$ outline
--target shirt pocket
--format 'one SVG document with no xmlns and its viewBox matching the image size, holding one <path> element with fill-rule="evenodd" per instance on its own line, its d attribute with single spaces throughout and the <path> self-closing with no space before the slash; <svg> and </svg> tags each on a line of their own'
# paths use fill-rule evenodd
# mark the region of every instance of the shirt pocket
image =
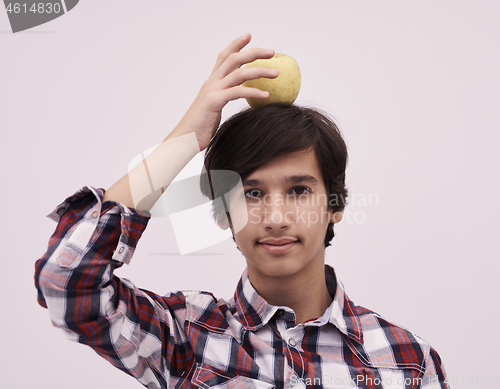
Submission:
<svg viewBox="0 0 500 389">
<path fill-rule="evenodd" d="M 226 372 L 212 367 L 208 365 L 198 365 L 191 379 L 191 383 L 201 388 L 210 388 L 231 389 L 236 388 L 240 389 L 244 388 L 261 389 L 271 389 L 276 387 L 269 383 L 243 376 L 232 376 Z"/>
</svg>

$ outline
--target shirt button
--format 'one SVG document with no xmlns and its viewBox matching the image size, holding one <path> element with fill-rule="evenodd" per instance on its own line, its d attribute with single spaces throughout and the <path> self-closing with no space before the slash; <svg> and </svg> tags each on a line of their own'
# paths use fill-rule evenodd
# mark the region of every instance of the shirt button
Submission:
<svg viewBox="0 0 500 389">
<path fill-rule="evenodd" d="M 97 218 L 99 213 L 96 211 L 94 211 L 91 216 L 93 217 L 91 218 L 95 218 L 93 219 Z"/>
<path fill-rule="evenodd" d="M 285 314 L 285 310 L 283 309 L 279 309 L 277 312 L 279 316 L 283 316 Z"/>
<path fill-rule="evenodd" d="M 123 245 L 121 248 L 120 246 L 119 253 L 119 254 L 123 253 L 124 249 Z"/>
<path fill-rule="evenodd" d="M 288 343 L 293 347 L 295 347 L 297 343 L 296 342 L 293 338 L 292 338 L 288 340 Z"/>
<path fill-rule="evenodd" d="M 65 211 L 67 209 L 63 208 L 59 208 L 56 213 L 57 213 L 57 215 L 61 216 Z"/>
</svg>

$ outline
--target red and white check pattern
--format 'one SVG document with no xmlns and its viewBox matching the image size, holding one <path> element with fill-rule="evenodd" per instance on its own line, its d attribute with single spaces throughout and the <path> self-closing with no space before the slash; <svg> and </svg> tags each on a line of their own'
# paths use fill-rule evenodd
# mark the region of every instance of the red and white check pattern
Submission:
<svg viewBox="0 0 500 389">
<path fill-rule="evenodd" d="M 326 281 L 334 300 L 322 317 L 296 326 L 294 312 L 289 308 L 269 305 L 252 287 L 245 271 L 232 300 L 225 301 L 205 292 L 176 292 L 164 297 L 135 287 L 131 282 L 113 275 L 115 269 L 129 262 L 149 219 L 148 215 L 112 202 L 102 203 L 103 190 L 85 187 L 57 207 L 50 217 L 59 222 L 50 240 L 47 252 L 36 264 L 35 282 L 40 305 L 48 309 L 53 324 L 66 332 L 71 339 L 89 346 L 115 366 L 134 377 L 147 388 L 302 388 L 428 388 L 447 388 L 445 373 L 439 356 L 428 344 L 411 332 L 388 322 L 375 313 L 352 303 L 331 267 L 325 266 Z"/>
</svg>

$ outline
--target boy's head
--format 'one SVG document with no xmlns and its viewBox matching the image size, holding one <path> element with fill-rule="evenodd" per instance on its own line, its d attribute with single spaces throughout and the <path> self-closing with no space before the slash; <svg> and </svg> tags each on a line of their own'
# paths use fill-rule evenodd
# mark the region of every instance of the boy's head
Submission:
<svg viewBox="0 0 500 389">
<path fill-rule="evenodd" d="M 223 170 L 237 172 L 243 182 L 256 170 L 273 160 L 300 151 L 313 150 L 327 193 L 328 207 L 333 213 L 342 211 L 346 205 L 347 191 L 345 184 L 345 173 L 348 155 L 346 146 L 335 123 L 324 114 L 314 109 L 291 105 L 273 104 L 257 109 L 249 109 L 236 114 L 221 125 L 207 148 L 204 163 L 209 176 L 203 175 L 200 183 L 202 192 L 209 198 L 219 198 L 230 190 L 234 183 L 224 182 L 214 182 L 214 175 L 210 176 L 210 171 Z M 229 215 L 227 207 L 214 205 L 214 218 L 220 225 L 226 223 Z M 333 223 L 329 222 L 323 244 L 328 247 L 334 235 Z"/>
</svg>

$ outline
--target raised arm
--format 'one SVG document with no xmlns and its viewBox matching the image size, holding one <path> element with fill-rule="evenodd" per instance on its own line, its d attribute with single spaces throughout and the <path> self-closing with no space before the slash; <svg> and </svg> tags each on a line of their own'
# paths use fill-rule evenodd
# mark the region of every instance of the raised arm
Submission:
<svg viewBox="0 0 500 389">
<path fill-rule="evenodd" d="M 153 153 L 140 164 L 107 190 L 104 196 L 104 201 L 116 201 L 126 206 L 144 211 L 149 211 L 162 194 L 162 189 L 166 188 L 185 165 L 199 152 L 204 150 L 208 145 L 220 122 L 222 109 L 230 101 L 242 98 L 266 98 L 269 94 L 258 89 L 245 87 L 241 85 L 244 81 L 263 77 L 268 78 L 274 78 L 278 76 L 278 70 L 261 67 L 244 68 L 240 66 L 260 58 L 270 58 L 275 54 L 273 49 L 253 48 L 241 51 L 250 41 L 251 37 L 248 33 L 233 41 L 225 50 L 220 53 L 210 76 L 203 85 L 194 101 L 180 122 Z"/>
</svg>

